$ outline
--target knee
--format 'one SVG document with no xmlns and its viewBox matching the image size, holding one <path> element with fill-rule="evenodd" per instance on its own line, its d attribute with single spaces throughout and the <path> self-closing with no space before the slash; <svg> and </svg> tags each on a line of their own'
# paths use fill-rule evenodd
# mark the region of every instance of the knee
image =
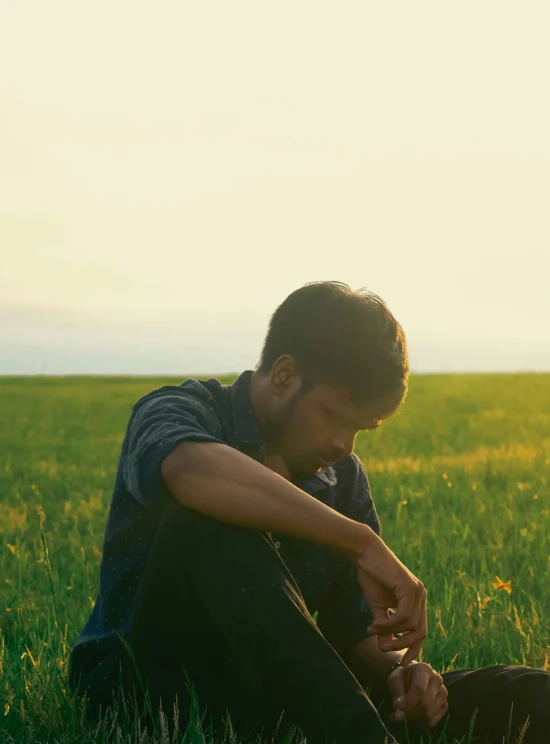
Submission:
<svg viewBox="0 0 550 744">
<path fill-rule="evenodd" d="M 503 680 L 508 687 L 521 692 L 526 699 L 532 695 L 536 695 L 541 692 L 548 691 L 550 694 L 550 673 L 543 670 L 521 665 L 504 667 Z"/>
<path fill-rule="evenodd" d="M 513 704 L 513 715 L 523 720 L 529 716 L 531 733 L 541 730 L 541 726 L 546 731 L 550 726 L 550 673 L 530 667 L 518 665 L 507 667 L 503 675 L 501 691 L 509 706 Z"/>
</svg>

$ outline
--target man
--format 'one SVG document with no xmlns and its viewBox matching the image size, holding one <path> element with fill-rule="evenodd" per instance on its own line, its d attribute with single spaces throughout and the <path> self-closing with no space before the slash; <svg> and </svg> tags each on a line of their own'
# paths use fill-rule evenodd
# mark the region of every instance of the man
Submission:
<svg viewBox="0 0 550 744">
<path fill-rule="evenodd" d="M 273 314 L 257 370 L 245 370 L 230 387 L 214 379 L 164 386 L 142 397 L 133 408 L 124 440 L 106 529 L 98 600 L 71 653 L 71 684 L 88 698 L 91 715 L 105 708 L 120 689 L 142 707 L 150 703 L 150 721 L 162 707 L 173 727 L 177 724 L 176 703 L 183 729 L 191 714 L 191 683 L 214 731 L 220 734 L 227 711 L 240 736 L 271 736 L 289 723 L 298 724 L 312 744 L 395 742 L 404 722 L 428 730 L 448 725 L 462 736 L 478 706 L 478 729 L 497 740 L 514 702 L 512 724 L 516 728 L 531 716 L 525 741 L 540 741 L 550 701 L 550 674 L 524 667 L 493 667 L 439 675 L 427 664 L 415 662 L 426 634 L 426 593 L 423 586 L 383 543 L 366 473 L 353 448 L 357 432 L 377 427 L 401 406 L 407 391 L 409 365 L 403 330 L 379 296 L 336 282 L 314 282 L 294 291 Z M 364 690 L 368 684 L 394 709 L 384 723 Z"/>
</svg>

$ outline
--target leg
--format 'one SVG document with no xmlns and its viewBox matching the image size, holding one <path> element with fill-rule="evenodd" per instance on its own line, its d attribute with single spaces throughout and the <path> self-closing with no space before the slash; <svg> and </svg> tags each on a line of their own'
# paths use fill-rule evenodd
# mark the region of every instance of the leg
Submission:
<svg viewBox="0 0 550 744">
<path fill-rule="evenodd" d="M 221 715 L 227 707 L 239 726 L 253 724 L 258 716 L 271 724 L 283 710 L 300 726 L 313 744 L 355 744 L 362 740 L 374 744 L 392 740 L 369 699 L 349 670 L 312 621 L 295 582 L 267 534 L 226 524 L 189 509 L 179 507 L 161 523 L 136 599 L 134 627 L 128 638 L 140 670 L 148 682 L 152 699 L 162 698 L 164 711 L 168 711 L 177 692 L 180 704 L 185 695 L 182 665 L 197 690 L 202 711 L 206 704 L 215 715 Z"/>
<path fill-rule="evenodd" d="M 430 733 L 432 741 L 436 742 L 444 729 L 448 741 L 467 741 L 473 714 L 477 710 L 473 728 L 473 742 L 484 744 L 500 744 L 504 741 L 514 744 L 518 741 L 520 732 L 528 717 L 529 723 L 522 740 L 523 744 L 540 744 L 550 738 L 550 673 L 544 671 L 523 666 L 495 665 L 477 669 L 456 670 L 442 674 L 448 694 L 449 713 Z M 425 741 L 427 730 L 421 731 L 412 725 L 408 734 L 410 742 Z M 391 701 L 386 695 L 378 707 L 384 716 L 392 711 Z M 403 724 L 393 724 L 389 728 L 398 739 L 405 728 Z M 509 730 L 511 739 L 506 738 Z"/>
<path fill-rule="evenodd" d="M 540 744 L 550 736 L 550 673 L 537 669 L 521 666 L 494 665 L 478 669 L 459 670 L 443 674 L 444 681 L 449 693 L 449 722 L 447 730 L 457 736 L 467 733 L 470 720 L 476 708 L 478 709 L 474 726 L 474 732 L 482 741 L 484 737 L 491 742 L 501 742 L 510 728 L 512 741 L 519 737 L 519 732 L 529 717 L 529 723 L 523 740 L 524 744 Z"/>
</svg>

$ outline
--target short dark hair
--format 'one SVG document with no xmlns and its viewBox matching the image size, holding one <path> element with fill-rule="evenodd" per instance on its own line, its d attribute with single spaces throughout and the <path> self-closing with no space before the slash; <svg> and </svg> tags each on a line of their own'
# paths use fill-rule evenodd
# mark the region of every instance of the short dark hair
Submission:
<svg viewBox="0 0 550 744">
<path fill-rule="evenodd" d="M 272 314 L 257 370 L 258 374 L 268 375 L 277 359 L 283 355 L 291 355 L 296 361 L 303 382 L 302 393 L 321 382 L 347 388 L 355 404 L 380 403 L 380 418 L 386 417 L 395 411 L 406 396 L 409 372 L 407 347 L 403 330 L 380 296 L 364 288 L 354 291 L 345 283 L 334 281 L 310 282 L 291 293 Z"/>
</svg>

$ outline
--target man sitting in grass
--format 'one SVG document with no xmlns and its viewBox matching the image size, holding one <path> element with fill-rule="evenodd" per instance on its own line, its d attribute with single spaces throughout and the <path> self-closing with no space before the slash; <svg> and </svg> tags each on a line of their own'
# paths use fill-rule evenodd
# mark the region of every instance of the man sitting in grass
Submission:
<svg viewBox="0 0 550 744">
<path fill-rule="evenodd" d="M 415 661 L 427 632 L 425 588 L 383 543 L 365 469 L 353 449 L 357 432 L 377 427 L 401 406 L 407 391 L 409 363 L 403 330 L 379 296 L 365 290 L 355 292 L 340 282 L 315 282 L 294 291 L 273 314 L 257 370 L 245 370 L 232 385 L 192 379 L 152 391 L 135 404 L 126 430 L 106 529 L 98 600 L 72 651 L 70 669 L 72 688 L 87 696 L 90 715 L 98 715 L 122 691 L 141 707 L 150 700 L 149 723 L 162 708 L 175 728 L 174 705 L 177 701 L 182 731 L 190 718 L 191 684 L 214 732 L 222 733 L 226 712 L 242 739 L 282 735 L 289 722 L 299 726 L 312 744 L 350 744 L 404 741 L 404 725 L 419 732 L 466 734 L 476 707 L 475 734 L 500 743 L 510 721 L 515 735 L 529 718 L 524 742 L 542 743 L 550 730 L 550 674 L 525 667 L 496 666 L 438 674 L 428 663 Z M 365 689 L 379 705 L 378 713 Z"/>
</svg>

